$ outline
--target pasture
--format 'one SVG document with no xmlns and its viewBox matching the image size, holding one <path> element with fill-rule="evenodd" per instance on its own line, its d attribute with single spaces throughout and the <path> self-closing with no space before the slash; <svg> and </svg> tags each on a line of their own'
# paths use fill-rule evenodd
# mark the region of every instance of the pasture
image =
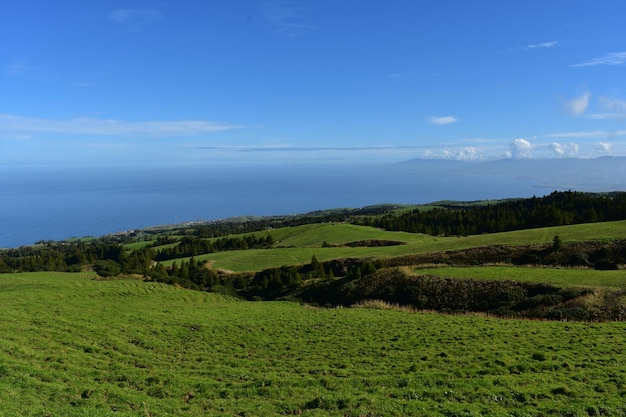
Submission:
<svg viewBox="0 0 626 417">
<path fill-rule="evenodd" d="M 578 268 L 519 267 L 509 266 L 482 266 L 480 267 L 443 267 L 421 268 L 414 269 L 412 273 L 417 275 L 424 274 L 453 278 L 487 280 L 510 280 L 535 283 L 549 284 L 559 287 L 589 287 L 596 288 L 600 287 L 607 288 L 626 288 L 626 269 L 606 271 Z"/>
<path fill-rule="evenodd" d="M 0 416 L 269 416 L 292 415 L 323 416 L 620 416 L 625 414 L 626 378 L 626 323 L 576 323 L 497 319 L 475 315 L 456 316 L 378 308 L 317 309 L 289 302 L 244 302 L 218 295 L 130 279 L 98 281 L 89 273 L 28 273 L 0 275 Z"/>
<path fill-rule="evenodd" d="M 611 240 L 624 238 L 626 234 L 626 221 L 608 222 L 543 228 L 461 237 L 434 237 L 428 235 L 386 231 L 370 227 L 339 223 L 314 224 L 276 229 L 269 231 L 276 241 L 276 247 L 269 249 L 257 249 L 242 251 L 227 251 L 194 256 L 197 261 L 210 260 L 213 267 L 237 272 L 256 271 L 279 266 L 305 264 L 315 255 L 319 261 L 351 257 L 362 258 L 383 258 L 417 253 L 438 252 L 464 249 L 481 246 L 500 245 L 539 244 L 551 243 L 555 235 L 559 236 L 564 243 L 594 240 Z M 386 240 L 406 243 L 402 245 L 375 247 L 354 247 L 340 246 L 350 242 L 372 239 Z M 162 262 L 166 265 L 171 265 L 175 260 Z M 337 247 L 323 247 L 324 242 Z M 257 232 L 257 236 L 263 236 L 268 232 Z"/>
</svg>

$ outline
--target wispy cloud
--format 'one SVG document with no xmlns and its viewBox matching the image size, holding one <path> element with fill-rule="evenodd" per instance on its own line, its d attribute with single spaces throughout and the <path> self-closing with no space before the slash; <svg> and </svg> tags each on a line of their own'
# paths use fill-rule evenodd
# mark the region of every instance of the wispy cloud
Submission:
<svg viewBox="0 0 626 417">
<path fill-rule="evenodd" d="M 612 53 L 608 53 L 603 56 L 597 57 L 581 63 L 570 65 L 573 67 L 586 67 L 591 66 L 610 65 L 608 66 L 616 65 L 620 65 L 626 63 L 626 52 L 614 52 Z"/>
<path fill-rule="evenodd" d="M 266 19 L 275 29 L 277 33 L 286 36 L 301 36 L 315 29 L 317 26 L 303 21 L 303 16 L 308 10 L 301 1 L 293 0 L 273 0 L 262 3 L 261 7 Z"/>
<path fill-rule="evenodd" d="M 569 100 L 564 103 L 564 107 L 567 112 L 572 115 L 580 115 L 584 113 L 588 106 L 591 95 L 590 91 L 586 91 L 580 96 L 573 99 Z"/>
<path fill-rule="evenodd" d="M 567 132 L 548 134 L 542 136 L 548 138 L 604 138 L 611 137 L 626 136 L 626 130 L 612 131 L 598 130 L 596 131 L 587 131 Z"/>
<path fill-rule="evenodd" d="M 133 32 L 142 31 L 146 25 L 163 20 L 164 20 L 164 15 L 160 9 L 152 8 L 148 8 L 144 9 L 117 9 L 109 13 L 109 18 L 115 22 L 120 24 L 126 26 L 128 30 Z"/>
<path fill-rule="evenodd" d="M 43 81 L 48 81 L 52 78 L 50 70 L 33 64 L 25 60 L 14 60 L 4 67 L 4 73 L 8 76 Z"/>
<path fill-rule="evenodd" d="M 583 117 L 587 119 L 598 120 L 621 120 L 626 119 L 626 114 L 624 113 L 607 112 L 603 113 L 595 113 L 586 115 Z"/>
<path fill-rule="evenodd" d="M 615 111 L 619 113 L 623 113 L 626 114 L 626 100 L 615 99 L 608 97 L 600 97 L 599 100 L 601 104 L 605 109 Z"/>
<path fill-rule="evenodd" d="M 597 120 L 611 120 L 620 121 L 626 119 L 626 100 L 615 99 L 607 97 L 600 97 L 598 101 L 604 112 L 599 112 L 583 115 L 581 116 L 586 119 Z"/>
<path fill-rule="evenodd" d="M 607 97 L 600 97 L 598 101 L 602 107 L 606 112 L 590 114 L 584 117 L 588 119 L 601 120 L 622 120 L 626 119 L 626 100 L 615 99 Z"/>
<path fill-rule="evenodd" d="M 434 125 L 445 125 L 454 123 L 459 122 L 457 118 L 453 116 L 444 116 L 440 117 L 431 117 L 429 120 L 430 123 Z"/>
<path fill-rule="evenodd" d="M 6 75 L 15 76 L 20 76 L 31 73 L 37 70 L 37 67 L 34 66 L 23 60 L 16 60 L 5 66 L 4 71 Z"/>
<path fill-rule="evenodd" d="M 525 47 L 528 49 L 547 48 L 551 48 L 557 46 L 559 42 L 557 41 L 548 41 L 550 42 L 546 42 L 535 44 L 530 44 Z"/>
<path fill-rule="evenodd" d="M 0 140 L 8 140 L 23 141 L 27 141 L 31 139 L 31 136 L 27 134 L 11 133 L 7 133 L 0 131 Z"/>
<path fill-rule="evenodd" d="M 176 137 L 195 136 L 238 128 L 238 126 L 210 121 L 150 121 L 132 122 L 108 119 L 86 118 L 81 118 L 66 120 L 56 120 L 24 117 L 6 114 L 0 114 L 0 132 L 8 132 L 12 134 L 21 133 L 50 133 L 132 137 Z"/>
<path fill-rule="evenodd" d="M 199 149 L 219 151 L 238 152 L 323 152 L 346 151 L 395 151 L 418 150 L 423 149 L 423 146 L 382 145 L 378 146 L 374 145 L 370 146 L 304 146 L 278 145 L 267 145 L 263 146 L 245 145 L 224 145 L 222 146 L 193 146 L 192 149 Z"/>
<path fill-rule="evenodd" d="M 590 138 L 605 137 L 608 133 L 605 131 L 580 131 L 576 132 L 563 132 L 555 133 L 544 135 L 544 137 L 551 138 Z"/>
</svg>

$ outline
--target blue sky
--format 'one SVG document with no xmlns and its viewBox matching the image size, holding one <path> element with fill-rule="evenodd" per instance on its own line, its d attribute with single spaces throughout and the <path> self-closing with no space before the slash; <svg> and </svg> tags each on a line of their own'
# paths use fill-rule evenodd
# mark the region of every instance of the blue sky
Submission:
<svg viewBox="0 0 626 417">
<path fill-rule="evenodd" d="M 390 0 L 318 0 L 148 1 L 20 0 L 6 3 L 0 16 L 0 164 L 35 164 L 190 163 L 266 160 L 398 161 L 414 158 L 476 159 L 626 156 L 626 3 L 621 0 L 592 1 Z"/>
</svg>

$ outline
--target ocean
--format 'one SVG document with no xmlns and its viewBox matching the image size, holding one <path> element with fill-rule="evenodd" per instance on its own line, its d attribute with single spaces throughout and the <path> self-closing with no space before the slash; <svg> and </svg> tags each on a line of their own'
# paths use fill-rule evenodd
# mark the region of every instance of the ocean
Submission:
<svg viewBox="0 0 626 417">
<path fill-rule="evenodd" d="M 96 166 L 70 167 L 48 166 L 0 166 L 0 249 L 32 244 L 41 240 L 62 240 L 74 237 L 97 236 L 153 226 L 205 220 L 214 220 L 243 215 L 279 215 L 303 213 L 323 209 L 346 207 L 355 208 L 382 203 L 419 204 L 442 200 L 458 200 L 465 201 L 538 196 L 549 194 L 553 189 L 534 178 L 512 175 L 499 175 L 460 169 L 461 165 L 425 162 L 419 164 L 299 163 L 231 164 L 140 166 Z"/>
</svg>

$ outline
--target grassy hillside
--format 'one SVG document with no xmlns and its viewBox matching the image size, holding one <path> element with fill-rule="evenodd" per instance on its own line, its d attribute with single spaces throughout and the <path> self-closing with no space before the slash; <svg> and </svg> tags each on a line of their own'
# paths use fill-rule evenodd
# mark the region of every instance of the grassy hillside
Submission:
<svg viewBox="0 0 626 417">
<path fill-rule="evenodd" d="M 462 237 L 436 237 L 418 234 L 385 231 L 370 227 L 347 224 L 315 224 L 277 229 L 270 232 L 276 241 L 277 248 L 245 251 L 232 251 L 196 256 L 196 260 L 210 260 L 214 267 L 238 272 L 247 271 L 256 271 L 272 267 L 308 263 L 314 254 L 320 261 L 349 257 L 389 257 L 416 253 L 437 252 L 470 248 L 478 246 L 503 245 L 515 245 L 552 242 L 555 235 L 559 235 L 563 242 L 572 242 L 594 240 L 612 240 L 626 237 L 626 221 L 609 222 L 553 227 Z M 368 239 L 376 239 L 403 242 L 405 245 L 378 247 L 321 247 L 325 242 L 332 245 L 338 245 Z M 163 262 L 169 266 L 173 261 Z"/>
<path fill-rule="evenodd" d="M 561 287 L 569 287 L 582 286 L 589 287 L 626 288 L 626 270 L 613 270 L 605 271 L 589 269 L 575 269 L 537 268 L 505 266 L 487 266 L 485 267 L 448 267 L 422 268 L 411 271 L 415 274 L 428 274 L 442 277 L 463 278 L 486 280 L 511 280 L 554 285 Z"/>
<path fill-rule="evenodd" d="M 501 320 L 477 316 L 455 316 L 369 308 L 315 309 L 284 302 L 240 302 L 212 294 L 133 280 L 95 281 L 90 274 L 33 273 L 0 275 L 0 416 L 154 416 L 177 415 L 200 416 L 271 416 L 275 415 L 346 416 L 524 416 L 625 415 L 626 359 L 622 351 L 625 340 L 624 323 L 573 323 Z"/>
</svg>

